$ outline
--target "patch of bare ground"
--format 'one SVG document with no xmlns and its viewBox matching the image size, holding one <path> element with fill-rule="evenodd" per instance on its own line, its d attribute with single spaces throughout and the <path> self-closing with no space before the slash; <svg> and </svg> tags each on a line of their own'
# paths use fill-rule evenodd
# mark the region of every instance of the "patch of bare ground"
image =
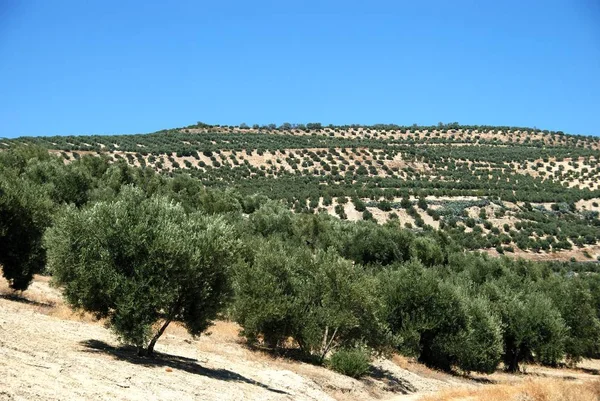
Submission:
<svg viewBox="0 0 600 401">
<path fill-rule="evenodd" d="M 139 358 L 133 349 L 120 345 L 110 331 L 89 315 L 73 313 L 62 302 L 59 291 L 49 286 L 47 278 L 37 276 L 29 290 L 22 293 L 13 293 L 3 280 L 0 286 L 0 400 L 189 400 L 363 400 L 388 399 L 398 395 L 425 391 L 429 392 L 452 385 L 456 380 L 452 376 L 428 377 L 408 370 L 389 360 L 374 360 L 370 376 L 358 381 L 336 373 L 328 369 L 249 349 L 239 335 L 239 326 L 230 322 L 219 321 L 211 329 L 211 334 L 194 339 L 179 325 L 172 325 L 158 342 L 156 358 Z"/>
<path fill-rule="evenodd" d="M 542 379 L 529 379 L 516 384 L 505 384 L 489 385 L 477 388 L 465 388 L 445 390 L 435 394 L 422 397 L 417 399 L 424 401 L 595 401 L 600 400 L 600 380 L 581 382 L 570 382 L 562 380 Z"/>
<path fill-rule="evenodd" d="M 537 366 L 525 366 L 525 373 L 517 375 L 500 372 L 489 375 L 451 375 L 428 368 L 410 358 L 396 355 L 389 359 L 373 360 L 370 374 L 359 381 L 336 373 L 325 368 L 299 362 L 247 347 L 238 334 L 240 327 L 233 322 L 219 321 L 210 329 L 210 334 L 193 339 L 181 325 L 172 324 L 157 344 L 158 355 L 154 358 L 140 358 L 132 348 L 120 345 L 110 331 L 90 315 L 74 313 L 62 302 L 60 291 L 50 286 L 48 278 L 37 276 L 28 290 L 22 293 L 12 293 L 4 280 L 0 280 L 0 400 L 193 400 L 397 400 L 546 400 L 550 401 L 597 400 L 600 393 L 599 377 L 600 361 L 587 359 L 572 369 L 555 369 Z"/>
<path fill-rule="evenodd" d="M 573 259 L 578 262 L 596 262 L 598 257 L 600 256 L 600 245 L 587 245 L 581 248 L 576 248 L 569 250 L 564 250 L 552 252 L 536 252 L 528 250 L 522 250 L 514 247 L 514 252 L 510 253 L 506 252 L 504 256 L 516 258 L 521 258 L 534 261 L 572 261 Z M 494 249 L 487 249 L 483 251 L 494 257 L 501 255 Z"/>
</svg>

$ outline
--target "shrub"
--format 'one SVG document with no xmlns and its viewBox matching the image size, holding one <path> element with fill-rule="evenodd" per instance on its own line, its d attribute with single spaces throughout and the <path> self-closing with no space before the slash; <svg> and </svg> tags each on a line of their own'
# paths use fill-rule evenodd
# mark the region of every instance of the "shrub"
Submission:
<svg viewBox="0 0 600 401">
<path fill-rule="evenodd" d="M 370 365 L 369 355 L 365 350 L 357 348 L 348 348 L 346 349 L 341 349 L 335 352 L 330 358 L 328 362 L 329 366 L 334 370 L 342 374 L 355 378 L 359 378 L 368 373 Z"/>
<path fill-rule="evenodd" d="M 392 206 L 390 202 L 386 200 L 385 200 L 378 202 L 378 208 L 383 211 L 391 211 L 392 207 Z"/>
</svg>

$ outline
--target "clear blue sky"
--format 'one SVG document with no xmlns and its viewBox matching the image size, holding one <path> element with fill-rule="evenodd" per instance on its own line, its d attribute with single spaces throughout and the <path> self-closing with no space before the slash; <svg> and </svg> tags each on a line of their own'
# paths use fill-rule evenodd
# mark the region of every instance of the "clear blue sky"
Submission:
<svg viewBox="0 0 600 401">
<path fill-rule="evenodd" d="M 0 137 L 30 135 L 138 133 L 192 124 L 199 121 L 215 124 L 313 122 L 340 124 L 361 123 L 432 124 L 457 121 L 466 124 L 533 126 L 572 133 L 600 135 L 600 0 L 390 1 L 162 1 L 0 0 Z"/>
</svg>

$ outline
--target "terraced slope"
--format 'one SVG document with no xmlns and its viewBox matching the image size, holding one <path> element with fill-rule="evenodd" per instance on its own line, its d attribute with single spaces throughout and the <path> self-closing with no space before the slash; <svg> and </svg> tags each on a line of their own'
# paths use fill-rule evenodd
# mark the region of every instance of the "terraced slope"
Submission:
<svg viewBox="0 0 600 401">
<path fill-rule="evenodd" d="M 0 147 L 6 148 L 20 144 L 39 144 L 62 156 L 68 162 L 89 154 L 171 175 L 187 175 L 197 179 L 206 187 L 235 190 L 243 195 L 259 194 L 276 199 L 284 199 L 297 213 L 322 211 L 352 220 L 374 219 L 381 223 L 392 220 L 416 230 L 442 229 L 468 248 L 504 253 L 517 253 L 531 258 L 595 260 L 600 256 L 600 207 L 600 139 L 524 128 L 462 126 L 451 124 L 434 127 L 401 127 L 392 125 L 323 127 L 319 124 L 275 127 L 227 127 L 199 124 L 143 135 L 43 137 L 0 140 Z"/>
</svg>

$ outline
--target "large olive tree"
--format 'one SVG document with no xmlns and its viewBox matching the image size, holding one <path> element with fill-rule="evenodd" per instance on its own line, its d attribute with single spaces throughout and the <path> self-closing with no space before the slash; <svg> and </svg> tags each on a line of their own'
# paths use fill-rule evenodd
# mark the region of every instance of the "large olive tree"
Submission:
<svg viewBox="0 0 600 401">
<path fill-rule="evenodd" d="M 207 329 L 216 316 L 229 292 L 228 270 L 235 261 L 237 245 L 232 228 L 219 217 L 185 213 L 183 207 L 162 197 L 145 198 L 141 191 L 126 187 L 115 201 L 97 203 L 81 210 L 68 207 L 45 236 L 48 258 L 48 266 L 57 284 L 63 286 L 66 299 L 74 307 L 95 313 L 98 317 L 104 317 L 122 341 L 137 346 L 140 354 L 152 354 L 157 340 L 172 321 L 181 321 L 192 335 L 198 335 Z"/>
</svg>

